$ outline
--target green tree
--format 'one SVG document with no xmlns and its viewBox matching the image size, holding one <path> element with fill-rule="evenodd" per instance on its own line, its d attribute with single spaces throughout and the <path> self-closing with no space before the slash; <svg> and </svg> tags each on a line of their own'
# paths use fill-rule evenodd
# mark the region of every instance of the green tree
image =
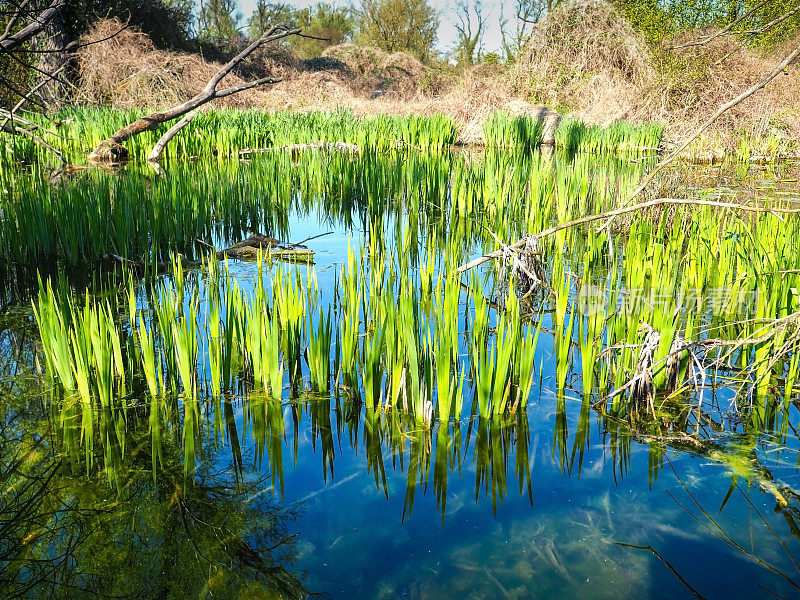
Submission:
<svg viewBox="0 0 800 600">
<path fill-rule="evenodd" d="M 201 41 L 212 44 L 226 50 L 232 49 L 236 44 L 239 38 L 239 26 L 242 16 L 238 11 L 236 0 L 203 0 L 201 4 L 198 22 L 198 36 Z"/>
<path fill-rule="evenodd" d="M 456 5 L 457 22 L 454 24 L 457 32 L 457 39 L 454 51 L 455 58 L 460 65 L 472 65 L 479 60 L 483 49 L 483 38 L 488 15 L 484 15 L 483 6 L 481 0 L 476 0 L 471 4 L 464 0 L 457 0 Z"/>
<path fill-rule="evenodd" d="M 257 39 L 271 26 L 280 23 L 291 25 L 295 24 L 295 11 L 289 4 L 269 2 L 265 0 L 257 0 L 254 12 L 247 21 L 247 34 L 250 39 Z"/>
<path fill-rule="evenodd" d="M 785 40 L 797 34 L 800 29 L 800 13 L 796 0 L 769 0 L 765 2 L 758 0 L 612 0 L 612 2 L 637 30 L 643 33 L 650 43 L 657 44 L 682 32 L 689 32 L 707 27 L 720 28 L 735 24 L 729 33 L 739 36 L 750 45 L 767 45 Z"/>
<path fill-rule="evenodd" d="M 425 0 L 362 0 L 358 13 L 360 29 L 358 39 L 362 44 L 375 46 L 388 52 L 405 51 L 424 61 L 428 61 L 433 57 L 439 18 L 438 12 Z"/>
<path fill-rule="evenodd" d="M 352 10 L 324 2 L 320 2 L 313 7 L 299 10 L 295 12 L 295 21 L 298 27 L 302 28 L 303 33 L 318 39 L 296 37 L 291 39 L 290 44 L 304 57 L 309 58 L 318 57 L 328 46 L 341 44 L 352 39 L 355 31 L 355 18 Z"/>
</svg>

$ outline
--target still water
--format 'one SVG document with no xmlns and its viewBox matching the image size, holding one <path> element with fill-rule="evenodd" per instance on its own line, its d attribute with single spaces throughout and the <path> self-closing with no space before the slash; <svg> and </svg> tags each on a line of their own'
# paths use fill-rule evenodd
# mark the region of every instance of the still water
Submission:
<svg viewBox="0 0 800 600">
<path fill-rule="evenodd" d="M 465 409 L 457 419 L 427 427 L 371 409 L 341 385 L 331 397 L 310 393 L 306 381 L 279 405 L 271 427 L 256 427 L 253 405 L 235 397 L 206 409 L 194 483 L 185 479 L 179 418 L 166 431 L 157 473 L 152 468 L 147 407 L 134 401 L 124 423 L 124 459 L 118 462 L 104 446 L 111 434 L 101 429 L 96 449 L 105 468 L 91 468 L 71 449 L 89 446 L 42 388 L 35 366 L 36 331 L 24 299 L 3 309 L 0 453 L 0 596 L 35 598 L 250 598 L 326 596 L 332 598 L 800 598 L 800 498 L 797 494 L 800 448 L 797 400 L 787 406 L 778 431 L 757 431 L 739 420 L 733 392 L 721 386 L 701 399 L 703 418 L 694 434 L 664 436 L 650 427 L 610 416 L 596 397 L 583 397 L 574 377 L 558 392 L 554 336 L 544 326 L 534 360 L 537 374 L 527 408 L 506 419 L 483 419 L 470 410 L 472 391 L 465 390 Z M 336 281 L 351 248 L 369 245 L 366 215 L 347 217 L 295 206 L 281 227 L 284 239 L 296 241 L 327 233 L 309 242 L 323 305 L 336 299 Z M 232 261 L 229 272 L 246 293 L 258 283 L 256 264 Z M 383 222 L 388 232 L 402 215 L 394 214 Z M 481 245 L 471 242 L 470 255 L 481 254 Z M 278 267 L 266 266 L 270 278 Z"/>
</svg>

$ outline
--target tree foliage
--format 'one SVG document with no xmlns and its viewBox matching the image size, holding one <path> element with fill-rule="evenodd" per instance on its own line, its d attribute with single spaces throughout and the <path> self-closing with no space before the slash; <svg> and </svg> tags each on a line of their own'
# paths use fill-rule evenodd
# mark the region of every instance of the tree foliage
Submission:
<svg viewBox="0 0 800 600">
<path fill-rule="evenodd" d="M 733 25 L 731 32 L 742 37 L 748 44 L 768 46 L 796 35 L 800 26 L 800 11 L 793 13 L 798 7 L 797 0 L 690 0 L 611 0 L 637 30 L 643 33 L 649 42 L 656 44 L 680 34 L 708 27 L 721 28 Z M 776 19 L 781 22 L 772 24 Z"/>
<path fill-rule="evenodd" d="M 331 45 L 336 45 L 352 39 L 356 26 L 352 10 L 325 2 L 320 2 L 311 7 L 297 9 L 286 3 L 277 3 L 258 0 L 254 11 L 247 23 L 247 34 L 250 39 L 256 39 L 271 25 L 282 23 L 301 29 L 306 37 L 296 37 L 283 41 L 286 45 L 294 49 L 303 58 L 312 58 L 320 56 L 324 49 Z"/>
<path fill-rule="evenodd" d="M 352 11 L 348 8 L 338 7 L 328 3 L 321 2 L 312 7 L 296 11 L 296 26 L 302 29 L 304 34 L 318 39 L 298 37 L 292 38 L 290 43 L 304 58 L 311 58 L 319 56 L 328 46 L 341 44 L 352 39 L 356 28 L 355 18 Z"/>
<path fill-rule="evenodd" d="M 252 39 L 256 39 L 262 35 L 271 25 L 278 23 L 293 24 L 294 20 L 294 10 L 292 6 L 286 3 L 267 2 L 266 0 L 257 0 L 254 11 L 248 19 L 246 28 L 248 38 Z"/>
<path fill-rule="evenodd" d="M 457 0 L 456 5 L 457 22 L 454 24 L 457 32 L 457 39 L 454 51 L 455 58 L 459 64 L 472 65 L 481 58 L 483 50 L 483 39 L 489 14 L 485 14 L 481 0 L 474 0 L 471 4 L 464 0 Z"/>
<path fill-rule="evenodd" d="M 239 26 L 242 16 L 238 11 L 236 0 L 202 0 L 198 20 L 198 36 L 200 41 L 212 44 L 224 50 L 231 50 L 236 44 L 240 36 L 239 31 Z"/>
<path fill-rule="evenodd" d="M 424 61 L 430 60 L 433 56 L 439 22 L 438 11 L 425 0 L 362 0 L 358 13 L 359 21 L 359 30 L 358 41 L 363 44 L 377 47 L 388 52 L 407 52 Z"/>
</svg>

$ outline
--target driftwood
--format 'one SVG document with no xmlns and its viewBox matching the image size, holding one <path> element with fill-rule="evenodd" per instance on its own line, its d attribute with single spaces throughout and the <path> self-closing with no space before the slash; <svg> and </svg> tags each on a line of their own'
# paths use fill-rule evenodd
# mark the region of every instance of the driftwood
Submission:
<svg viewBox="0 0 800 600">
<path fill-rule="evenodd" d="M 206 242 L 197 240 L 200 243 L 214 250 L 218 259 L 231 258 L 243 260 L 255 260 L 261 252 L 267 258 L 295 262 L 313 263 L 314 251 L 305 246 L 305 242 L 327 235 L 333 232 L 328 232 L 307 238 L 299 242 L 293 243 L 282 243 L 275 238 L 258 234 L 254 234 L 242 241 L 222 250 L 218 250 Z"/>
<path fill-rule="evenodd" d="M 305 262 L 312 262 L 314 251 L 300 244 L 294 244 L 282 245 L 277 239 L 259 234 L 254 234 L 248 238 L 216 253 L 218 259 L 229 258 L 234 258 L 242 260 L 255 260 L 261 252 L 270 258 L 292 261 Z"/>
<path fill-rule="evenodd" d="M 246 148 L 239 151 L 239 157 L 255 154 L 260 154 L 279 151 L 286 151 L 296 153 L 308 151 L 321 150 L 347 153 L 355 155 L 359 155 L 361 150 L 358 145 L 341 142 L 315 142 L 317 143 L 297 144 L 293 144 L 272 148 L 257 148 L 259 149 Z"/>
<path fill-rule="evenodd" d="M 293 35 L 299 35 L 302 30 L 282 24 L 271 26 L 260 38 L 254 41 L 222 67 L 208 82 L 202 91 L 187 101 L 162 112 L 151 113 L 124 127 L 99 144 L 95 150 L 89 154 L 88 160 L 95 162 L 113 162 L 127 159 L 128 151 L 122 144 L 130 138 L 142 132 L 155 129 L 161 124 L 179 118 L 213 100 L 225 97 L 262 85 L 278 83 L 280 79 L 266 77 L 221 90 L 216 89 L 220 82 L 236 68 L 254 51 L 265 44 Z"/>
<path fill-rule="evenodd" d="M 283 244 L 274 238 L 259 234 L 255 234 L 223 250 L 217 250 L 209 244 L 201 240 L 196 241 L 214 250 L 217 259 L 232 258 L 242 260 L 255 260 L 261 252 L 269 258 L 294 262 L 313 262 L 314 251 L 299 243 L 289 244 Z M 144 276 L 149 269 L 155 268 L 156 273 L 167 273 L 173 268 L 173 262 L 158 262 L 153 264 L 126 258 L 116 254 L 109 253 L 102 256 L 102 260 L 123 265 L 134 272 L 138 276 Z M 185 269 L 202 267 L 203 262 L 190 260 L 180 253 L 176 255 Z"/>
</svg>

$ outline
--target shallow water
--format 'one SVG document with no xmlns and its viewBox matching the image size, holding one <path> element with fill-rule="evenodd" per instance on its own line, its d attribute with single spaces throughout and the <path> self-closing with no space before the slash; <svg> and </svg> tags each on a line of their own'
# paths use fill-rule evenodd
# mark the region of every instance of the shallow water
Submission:
<svg viewBox="0 0 800 600">
<path fill-rule="evenodd" d="M 136 404 L 126 414 L 124 459 L 115 459 L 103 438 L 96 445 L 100 467 L 87 469 L 65 437 L 81 435 L 64 414 L 51 409 L 31 366 L 35 334 L 22 299 L 4 315 L 0 484 L 0 595 L 7 597 L 269 597 L 277 591 L 286 598 L 321 592 L 332 598 L 558 598 L 565 597 L 718 598 L 797 597 L 800 593 L 800 570 L 795 559 L 800 551 L 800 498 L 795 493 L 800 462 L 799 415 L 796 399 L 784 409 L 779 428 L 754 430 L 734 407 L 735 393 L 722 385 L 701 399 L 704 418 L 692 434 L 666 437 L 647 423 L 627 422 L 609 414 L 595 397 L 581 398 L 577 356 L 565 392 L 558 392 L 552 317 L 545 316 L 535 361 L 537 375 L 526 409 L 509 418 L 489 420 L 475 416 L 469 389 L 459 419 L 429 427 L 367 408 L 340 388 L 332 399 L 309 393 L 307 380 L 278 406 L 283 415 L 264 428 L 255 426 L 253 405 L 239 398 L 206 408 L 195 483 L 183 477 L 180 417 L 166 423 L 164 455 L 155 474 L 150 469 L 150 440 L 146 406 Z M 294 241 L 333 231 L 307 243 L 316 252 L 314 270 L 324 306 L 335 298 L 335 283 L 352 247 L 368 246 L 368 214 L 343 215 L 296 204 L 282 220 L 282 237 Z M 259 282 L 255 263 L 231 262 L 230 273 L 248 294 Z M 409 217 L 399 211 L 380 222 L 389 234 Z M 468 243 L 468 256 L 481 253 L 480 238 Z M 203 277 L 198 277 L 201 308 L 208 299 Z M 231 237 L 217 228 L 216 245 L 223 246 Z M 224 411 L 224 428 L 213 426 L 215 412 Z M 277 266 L 266 266 L 267 279 L 276 276 Z"/>
</svg>

